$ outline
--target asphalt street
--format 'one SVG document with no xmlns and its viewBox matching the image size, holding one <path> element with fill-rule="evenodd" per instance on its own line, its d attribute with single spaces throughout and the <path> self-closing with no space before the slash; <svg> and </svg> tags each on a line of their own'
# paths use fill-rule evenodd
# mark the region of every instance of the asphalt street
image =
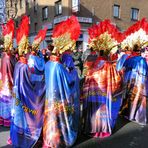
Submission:
<svg viewBox="0 0 148 148">
<path fill-rule="evenodd" d="M 114 128 L 112 136 L 103 139 L 97 138 L 91 138 L 86 136 L 82 134 L 79 134 L 79 136 L 73 148 L 148 148 L 148 125 L 144 126 L 138 124 L 133 122 L 130 122 L 124 118 L 120 117 L 119 117 L 116 124 L 115 128 Z M 5 128 L 1 126 L 0 127 L 0 148 L 11 148 L 11 146 L 7 145 L 6 141 L 9 136 L 9 128 Z"/>
</svg>

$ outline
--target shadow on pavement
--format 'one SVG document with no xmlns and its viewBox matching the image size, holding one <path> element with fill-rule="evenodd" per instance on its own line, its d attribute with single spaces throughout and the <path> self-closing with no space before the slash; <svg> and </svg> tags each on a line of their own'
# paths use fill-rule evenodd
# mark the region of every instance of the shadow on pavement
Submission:
<svg viewBox="0 0 148 148">
<path fill-rule="evenodd" d="M 126 123 L 127 125 L 130 121 L 126 119 L 122 116 L 118 116 L 115 126 L 112 132 L 112 134 L 116 133 L 117 131 L 125 126 L 126 126 Z"/>
<path fill-rule="evenodd" d="M 87 136 L 85 140 L 85 136 L 83 137 L 83 135 L 78 138 L 75 145 L 73 146 L 76 148 L 147 148 L 148 142 L 147 138 L 148 136 L 148 132 L 145 131 L 148 131 L 148 125 L 144 126 L 142 126 L 136 123 L 132 122 L 130 122 L 126 119 L 120 116 L 119 117 L 117 120 L 115 128 L 114 128 L 112 136 L 103 139 L 97 138 L 88 138 L 87 140 Z M 84 140 L 81 139 L 83 139 L 84 138 Z"/>
</svg>

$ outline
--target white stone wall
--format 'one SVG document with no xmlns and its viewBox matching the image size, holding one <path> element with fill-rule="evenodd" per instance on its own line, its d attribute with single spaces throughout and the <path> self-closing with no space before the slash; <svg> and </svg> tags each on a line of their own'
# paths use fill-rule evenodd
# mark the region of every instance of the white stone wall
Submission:
<svg viewBox="0 0 148 148">
<path fill-rule="evenodd" d="M 0 0 L 0 36 L 2 33 L 1 25 L 4 23 L 5 23 L 6 19 L 5 6 L 5 0 Z"/>
</svg>

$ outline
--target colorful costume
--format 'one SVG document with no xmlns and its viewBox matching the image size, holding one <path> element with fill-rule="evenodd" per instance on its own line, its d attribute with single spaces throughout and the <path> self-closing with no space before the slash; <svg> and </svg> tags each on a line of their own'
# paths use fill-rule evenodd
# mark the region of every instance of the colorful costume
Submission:
<svg viewBox="0 0 148 148">
<path fill-rule="evenodd" d="M 119 72 L 117 72 L 116 67 L 116 63 L 111 61 L 105 60 L 107 58 L 99 57 L 98 58 L 95 62 L 91 64 L 91 66 L 88 70 L 85 80 L 83 88 L 83 108 L 84 128 L 84 132 L 85 134 L 89 134 L 90 136 L 99 137 L 103 138 L 104 137 L 110 136 L 115 125 L 121 103 L 121 86 L 122 78 Z M 109 53 L 112 48 L 116 47 L 120 39 L 119 36 L 120 34 L 114 26 L 107 20 L 105 20 L 105 21 L 89 29 L 90 41 L 90 47 L 91 47 L 96 50 L 103 50 L 107 57 Z"/>
<path fill-rule="evenodd" d="M 148 72 L 147 74 L 148 69 L 146 61 L 143 57 L 138 56 L 134 56 L 126 60 L 123 65 L 124 69 L 123 89 L 124 91 L 122 96 L 123 100 L 120 113 L 125 116 L 129 120 L 138 122 L 140 124 L 146 124 L 146 99 L 148 96 L 147 90 L 147 86 Z M 125 57 L 122 57 L 117 65 L 118 67 L 122 67 L 120 64 L 122 60 Z"/>
<path fill-rule="evenodd" d="M 46 93 L 45 110 L 44 116 L 43 134 L 44 146 L 47 147 L 68 147 L 73 145 L 76 140 L 78 132 L 79 118 L 79 96 L 78 77 L 77 73 L 73 67 L 74 66 L 73 61 L 72 63 L 72 58 L 67 55 L 63 60 L 63 65 L 59 62 L 59 57 L 51 55 L 53 56 L 50 57 L 50 61 L 46 63 L 45 70 Z M 53 37 L 53 42 L 55 47 L 54 52 L 57 53 L 57 52 L 62 53 L 67 50 L 73 47 L 76 41 L 76 40 L 79 36 L 80 30 L 80 26 L 77 19 L 73 16 L 72 17 L 58 25 L 54 28 Z M 70 61 L 68 60 L 68 61 L 65 59 L 71 59 Z"/>
<path fill-rule="evenodd" d="M 98 63 L 98 67 L 95 67 L 91 69 L 86 77 L 83 88 L 83 97 L 84 101 L 83 105 L 84 119 L 84 132 L 87 134 L 91 134 L 93 137 L 93 135 L 97 137 L 105 137 L 111 135 L 113 127 L 115 126 L 116 121 L 120 107 L 121 103 L 121 81 L 122 79 L 120 73 L 116 71 L 116 64 L 111 63 L 107 61 L 102 60 Z"/>
<path fill-rule="evenodd" d="M 123 93 L 122 98 L 123 100 L 121 108 L 120 114 L 124 116 L 128 119 L 132 121 L 134 121 L 140 124 L 146 124 L 146 99 L 148 96 L 147 86 L 148 72 L 147 74 L 148 69 L 146 61 L 143 57 L 137 55 L 139 54 L 132 52 L 131 53 L 130 55 L 123 55 L 117 64 L 117 70 L 121 70 L 123 67 L 124 71 L 123 76 L 124 77 L 123 82 Z M 131 49 L 135 49 L 133 48 L 140 46 L 138 47 L 146 46 L 146 44 L 148 40 L 147 33 L 148 35 L 147 27 L 147 23 L 145 19 L 141 19 L 143 20 L 137 22 L 126 30 L 124 33 L 125 38 L 121 44 L 124 47 L 128 45 Z"/>
<path fill-rule="evenodd" d="M 16 65 L 15 67 L 14 76 L 14 86 L 13 90 L 14 94 L 14 99 L 12 111 L 12 121 L 11 126 L 10 133 L 12 144 L 15 147 L 20 147 L 24 148 L 28 147 L 32 147 L 35 145 L 39 138 L 42 130 L 43 122 L 43 118 L 45 95 L 45 90 L 44 75 L 43 77 L 44 72 L 44 68 L 45 64 L 43 59 L 33 55 L 29 57 L 29 58 L 28 62 L 24 55 L 27 51 L 28 47 L 28 43 L 27 38 L 29 31 L 29 20 L 27 16 L 24 16 L 21 23 L 19 27 L 19 31 L 17 33 L 17 42 L 19 46 L 18 50 L 19 50 L 20 59 Z"/>
<path fill-rule="evenodd" d="M 3 27 L 4 45 L 5 50 L 2 54 L 1 62 L 1 66 L 0 73 L 1 71 L 0 81 L 1 85 L 0 83 L 0 125 L 9 126 L 10 126 L 11 111 L 12 99 L 12 95 L 13 79 L 13 75 L 14 67 L 16 60 L 15 62 L 15 58 L 11 53 L 12 46 L 14 31 L 14 22 L 15 21 L 11 20 Z"/>
</svg>

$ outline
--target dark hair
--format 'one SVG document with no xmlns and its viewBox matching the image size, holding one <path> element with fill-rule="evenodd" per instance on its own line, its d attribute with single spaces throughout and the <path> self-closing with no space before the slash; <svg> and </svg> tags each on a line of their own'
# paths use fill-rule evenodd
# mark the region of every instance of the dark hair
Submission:
<svg viewBox="0 0 148 148">
<path fill-rule="evenodd" d="M 139 47 L 138 44 L 135 44 L 133 48 L 133 51 L 138 52 L 139 51 Z"/>
<path fill-rule="evenodd" d="M 128 52 L 129 48 L 127 45 L 125 48 Z"/>
<path fill-rule="evenodd" d="M 90 51 L 93 51 L 93 48 L 91 46 Z"/>
<path fill-rule="evenodd" d="M 120 48 L 121 48 L 121 44 L 118 44 L 117 47 Z"/>
<path fill-rule="evenodd" d="M 145 48 L 142 48 L 140 51 L 141 53 L 145 52 Z"/>
<path fill-rule="evenodd" d="M 104 50 L 100 50 L 100 56 L 103 56 L 104 54 Z"/>
<path fill-rule="evenodd" d="M 54 48 L 54 46 L 50 44 L 48 46 L 48 50 L 52 52 Z"/>
<path fill-rule="evenodd" d="M 121 52 L 121 49 L 119 49 L 115 52 L 118 54 L 122 53 Z"/>
</svg>

